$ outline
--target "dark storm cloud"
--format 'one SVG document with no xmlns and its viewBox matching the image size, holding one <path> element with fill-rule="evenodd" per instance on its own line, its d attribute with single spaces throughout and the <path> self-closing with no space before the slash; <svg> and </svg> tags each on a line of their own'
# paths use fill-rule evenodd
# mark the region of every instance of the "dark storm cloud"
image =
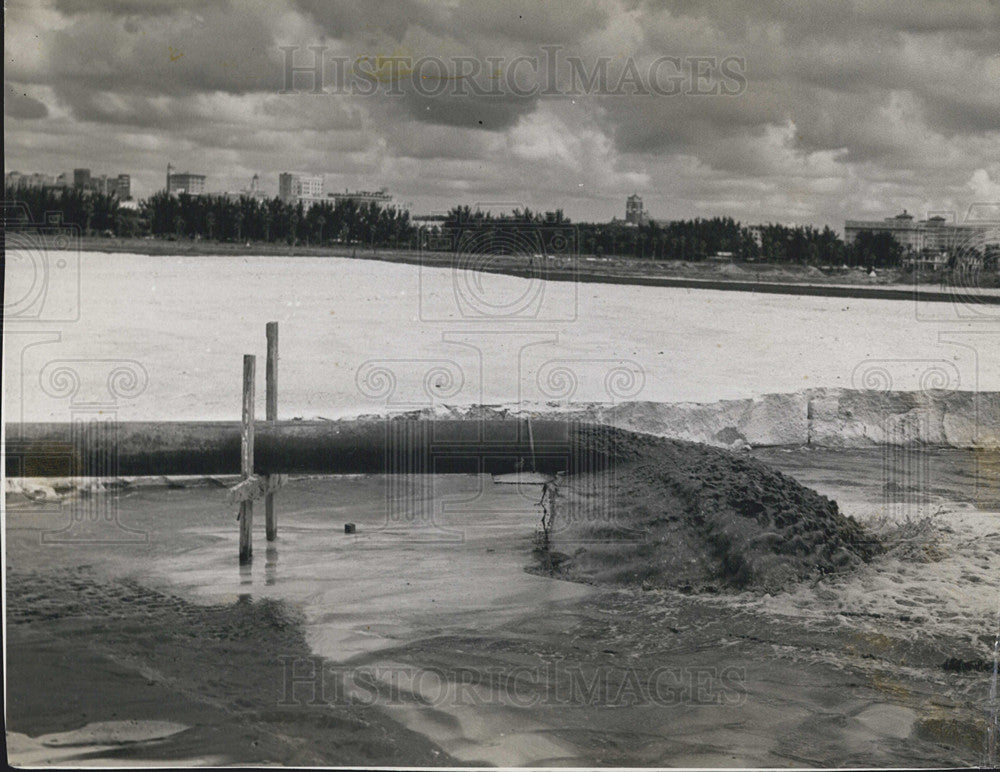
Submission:
<svg viewBox="0 0 1000 772">
<path fill-rule="evenodd" d="M 538 98 L 530 97 L 506 96 L 502 98 L 463 96 L 429 96 L 411 90 L 405 99 L 404 103 L 410 116 L 419 121 L 439 125 L 488 130 L 503 130 L 515 124 L 521 116 L 534 111 Z"/>
<path fill-rule="evenodd" d="M 798 207 L 839 214 L 861 196 L 876 201 L 887 187 L 930 198 L 934 189 L 963 190 L 975 172 L 985 191 L 1000 174 L 1000 3 L 980 0 L 951 3 L 676 0 L 583 0 L 579 2 L 435 2 L 416 0 L 242 0 L 238 2 L 151 0 L 11 0 L 5 34 L 5 101 L 10 149 L 23 155 L 79 135 L 79 155 L 113 153 L 117 141 L 133 142 L 135 148 L 190 148 L 224 165 L 266 161 L 280 168 L 323 163 L 330 169 L 371 169 L 388 185 L 431 179 L 437 191 L 493 191 L 537 186 L 616 201 L 622 189 L 663 190 L 663 177 L 700 204 L 716 197 L 722 207 L 745 201 L 750 191 L 768 191 L 773 210 L 796 202 L 781 194 L 783 181 L 797 179 Z M 657 56 L 735 58 L 742 63 L 746 89 L 730 96 L 584 94 L 555 97 L 503 87 L 493 96 L 462 94 L 454 57 L 474 58 L 486 72 L 494 56 L 506 67 L 519 55 L 543 60 L 550 45 L 560 51 L 559 83 L 566 84 L 568 56 L 591 71 L 603 56 L 613 61 L 613 74 L 633 60 L 641 73 Z M 435 57 L 447 68 L 421 81 L 402 79 L 370 96 L 282 94 L 282 45 L 318 45 L 349 61 L 362 56 Z M 536 86 L 548 74 L 545 66 L 521 79 L 521 85 Z"/>
<path fill-rule="evenodd" d="M 939 4 L 817 3 L 788 4 L 768 1 L 756 3 L 681 2 L 640 4 L 646 46 L 657 52 L 730 54 L 744 60 L 748 89 L 740 98 L 699 100 L 669 99 L 606 103 L 606 121 L 621 151 L 644 153 L 692 151 L 710 163 L 732 163 L 732 152 L 715 153 L 726 141 L 745 132 L 751 134 L 791 120 L 799 130 L 794 144 L 806 151 L 846 149 L 845 160 L 911 161 L 912 139 L 887 122 L 883 114 L 898 93 L 911 95 L 916 106 L 909 118 L 947 137 L 988 134 L 1000 128 L 1000 57 L 983 57 L 978 50 L 987 27 L 995 43 L 1000 37 L 1000 3 Z M 877 117 L 881 127 L 870 125 Z"/>
</svg>

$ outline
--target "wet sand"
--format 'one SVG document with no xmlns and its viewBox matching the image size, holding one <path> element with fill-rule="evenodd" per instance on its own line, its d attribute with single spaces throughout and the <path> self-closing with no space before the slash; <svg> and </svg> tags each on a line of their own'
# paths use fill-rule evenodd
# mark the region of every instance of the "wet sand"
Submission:
<svg viewBox="0 0 1000 772">
<path fill-rule="evenodd" d="M 934 455 L 932 506 L 943 513 L 937 530 L 925 534 L 942 556 L 929 562 L 877 560 L 856 575 L 777 594 L 697 594 L 593 587 L 526 573 L 539 516 L 537 486 L 494 485 L 489 478 L 449 476 L 425 479 L 423 492 L 383 477 L 296 479 L 279 495 L 280 539 L 270 551 L 257 528 L 255 564 L 242 573 L 236 563 L 237 525 L 221 491 L 210 487 L 129 491 L 116 497 L 115 522 L 148 535 L 147 542 L 114 542 L 117 525 L 100 544 L 83 540 L 84 531 L 61 531 L 69 543 L 44 543 L 41 535 L 67 525 L 66 510 L 8 499 L 8 589 L 11 666 L 23 677 L 9 728 L 33 736 L 107 718 L 93 706 L 107 701 L 120 717 L 177 720 L 193 728 L 142 752 L 149 758 L 208 756 L 281 763 L 320 757 L 327 763 L 435 763 L 740 766 L 773 765 L 950 765 L 982 761 L 989 639 L 996 621 L 982 611 L 995 603 L 1000 589 L 991 557 L 1000 546 L 995 510 L 969 486 L 970 455 L 956 451 Z M 772 463 L 839 501 L 844 512 L 870 520 L 884 507 L 880 470 L 870 453 L 768 453 Z M 885 614 L 883 582 L 914 596 L 906 618 Z M 321 681 L 304 677 L 285 695 L 287 654 L 303 672 L 321 656 Z M 105 669 L 47 667 L 45 661 L 67 660 L 82 648 Z M 141 692 L 162 687 L 176 695 L 143 707 Z M 118 667 L 132 687 L 110 680 Z M 359 526 L 354 537 L 342 533 L 347 521 Z M 416 504 L 425 497 L 437 503 L 429 512 Z"/>
<path fill-rule="evenodd" d="M 408 731 L 373 708 L 281 704 L 282 680 L 273 678 L 277 656 L 309 656 L 298 619 L 280 602 L 242 597 L 234 603 L 202 606 L 125 581 L 102 578 L 84 566 L 43 572 L 8 572 L 8 732 L 21 734 L 10 743 L 10 763 L 127 764 L 133 763 L 198 764 L 370 765 L 374 764 L 433 765 L 449 761 L 429 741 Z M 45 743 L 45 736 L 109 721 L 175 721 L 188 728 L 163 740 L 106 746 L 83 744 L 67 748 Z"/>
</svg>

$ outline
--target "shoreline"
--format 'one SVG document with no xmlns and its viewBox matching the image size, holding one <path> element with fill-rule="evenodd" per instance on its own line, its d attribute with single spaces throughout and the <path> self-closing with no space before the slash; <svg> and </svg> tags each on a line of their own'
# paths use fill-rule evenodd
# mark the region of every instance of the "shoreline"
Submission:
<svg viewBox="0 0 1000 772">
<path fill-rule="evenodd" d="M 568 267 L 563 260 L 525 264 L 524 257 L 491 255 L 489 264 L 476 266 L 476 271 L 534 280 L 727 291 L 865 299 L 901 300 L 980 305 L 1000 305 L 1000 289 L 956 286 L 948 287 L 936 282 L 923 285 L 897 270 L 884 272 L 882 276 L 872 279 L 862 272 L 851 270 L 826 274 L 814 267 L 760 263 L 745 264 L 733 263 L 637 260 L 633 258 L 580 256 Z M 79 240 L 78 249 L 82 252 L 131 253 L 153 256 L 247 257 L 252 256 L 357 259 L 439 268 L 468 270 L 464 263 L 456 264 L 456 254 L 448 252 L 424 252 L 394 248 L 336 248 L 280 244 L 250 244 L 134 238 L 126 239 L 87 237 Z"/>
</svg>

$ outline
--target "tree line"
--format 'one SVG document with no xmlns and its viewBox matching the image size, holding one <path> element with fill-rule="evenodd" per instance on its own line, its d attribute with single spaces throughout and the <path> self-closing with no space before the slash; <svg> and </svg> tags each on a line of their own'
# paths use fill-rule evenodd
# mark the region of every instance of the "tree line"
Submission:
<svg viewBox="0 0 1000 772">
<path fill-rule="evenodd" d="M 556 234 L 565 231 L 576 242 L 571 246 L 583 255 L 625 257 L 654 260 L 700 261 L 716 257 L 745 261 L 838 267 L 843 265 L 881 268 L 900 265 L 905 250 L 891 234 L 862 231 L 854 243 L 846 244 L 828 225 L 821 230 L 810 226 L 789 226 L 778 224 L 746 226 L 729 217 L 701 218 L 665 222 L 652 220 L 638 226 L 618 221 L 606 224 L 584 223 L 573 225 L 561 210 L 538 212 L 525 209 L 499 215 L 473 210 L 465 206 L 451 209 L 442 225 L 444 234 L 468 233 L 470 239 L 485 229 L 495 234 L 499 244 L 519 234 L 526 244 L 533 237 L 542 246 Z"/>
<path fill-rule="evenodd" d="M 122 237 L 149 236 L 168 239 L 198 239 L 236 243 L 256 242 L 322 246 L 353 245 L 448 251 L 467 248 L 471 240 L 489 234 L 495 245 L 509 245 L 512 253 L 523 254 L 526 250 L 555 255 L 565 251 L 596 256 L 634 257 L 639 259 L 698 261 L 720 256 L 738 260 L 837 267 L 843 265 L 881 268 L 899 266 L 906 251 L 889 233 L 863 232 L 849 245 L 828 227 L 765 225 L 750 227 L 728 217 L 648 222 L 637 226 L 616 221 L 609 223 L 572 223 L 561 210 L 538 212 L 526 208 L 507 213 L 494 213 L 465 206 L 454 206 L 439 223 L 418 229 L 405 209 L 343 198 L 306 207 L 276 198 L 234 197 L 215 195 L 168 195 L 164 190 L 140 202 L 137 210 L 123 207 L 114 196 L 74 190 L 7 189 L 4 200 L 17 202 L 34 223 L 54 216 L 65 224 L 79 227 L 83 234 Z"/>
<path fill-rule="evenodd" d="M 376 246 L 407 246 L 415 231 L 409 219 L 409 212 L 392 206 L 383 206 L 375 202 L 362 203 L 349 199 L 318 202 L 307 208 L 301 202 L 289 203 L 278 198 L 264 199 L 245 196 L 237 198 L 207 195 L 194 196 L 183 194 L 173 196 L 160 192 L 143 202 L 141 207 L 149 218 L 150 231 L 153 235 L 180 238 L 198 238 L 223 241 L 285 243 L 296 245 L 358 244 Z"/>
</svg>

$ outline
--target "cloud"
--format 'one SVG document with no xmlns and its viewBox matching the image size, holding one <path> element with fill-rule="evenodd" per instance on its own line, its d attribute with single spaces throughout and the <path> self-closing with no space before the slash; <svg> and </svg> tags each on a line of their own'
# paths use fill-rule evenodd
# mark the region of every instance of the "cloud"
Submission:
<svg viewBox="0 0 1000 772">
<path fill-rule="evenodd" d="M 147 95 L 221 91 L 237 94 L 280 87 L 281 62 L 276 45 L 274 24 L 267 17 L 266 9 L 254 3 L 241 4 L 238 12 L 231 11 L 225 4 L 204 5 L 177 5 L 171 14 L 156 5 L 152 14 L 140 16 L 115 14 L 117 5 L 73 12 L 70 23 L 50 29 L 34 28 L 30 17 L 6 32 L 8 64 L 4 76 L 23 82 L 50 85 L 68 99 L 73 93 L 86 95 L 97 90 Z"/>
<path fill-rule="evenodd" d="M 233 187 L 258 170 L 268 185 L 286 168 L 322 170 L 336 186 L 388 185 L 419 210 L 484 199 L 517 199 L 536 207 L 563 207 L 576 219 L 620 217 L 623 195 L 639 190 L 656 217 L 732 214 L 746 220 L 792 217 L 840 226 L 846 216 L 961 206 L 971 197 L 993 195 L 999 178 L 1000 116 L 1000 4 L 984 0 L 957 3 L 837 2 L 814 4 L 768 0 L 739 4 L 721 0 L 582 0 L 578 2 L 440 2 L 436 0 L 243 0 L 236 2 L 152 0 L 11 0 L 5 15 L 5 150 L 17 168 L 54 173 L 82 165 L 132 172 L 140 196 L 156 189 L 167 159 L 207 172 L 211 188 Z M 283 93 L 282 45 L 327 46 L 327 56 L 439 58 L 447 71 L 415 73 L 372 95 Z M 571 57 L 589 74 L 606 59 L 612 82 L 632 61 L 643 78 L 661 57 L 678 57 L 681 69 L 660 71 L 693 83 L 693 56 L 737 61 L 746 85 L 730 96 L 595 93 L 555 96 L 538 93 L 552 75 L 565 87 L 572 77 Z M 480 83 L 500 85 L 496 95 L 463 94 L 454 56 L 481 64 Z M 521 95 L 495 75 L 519 56 L 538 59 L 538 69 L 520 68 Z M 545 56 L 558 50 L 559 62 L 551 72 Z"/>
<path fill-rule="evenodd" d="M 967 184 L 972 193 L 976 203 L 1000 203 L 1000 162 L 993 165 L 992 172 L 984 168 L 976 169 L 972 174 Z"/>
<path fill-rule="evenodd" d="M 42 102 L 30 96 L 25 92 L 20 91 L 12 84 L 7 83 L 4 89 L 4 114 L 9 117 L 27 120 L 36 120 L 48 117 L 49 113 L 47 106 Z"/>
</svg>

